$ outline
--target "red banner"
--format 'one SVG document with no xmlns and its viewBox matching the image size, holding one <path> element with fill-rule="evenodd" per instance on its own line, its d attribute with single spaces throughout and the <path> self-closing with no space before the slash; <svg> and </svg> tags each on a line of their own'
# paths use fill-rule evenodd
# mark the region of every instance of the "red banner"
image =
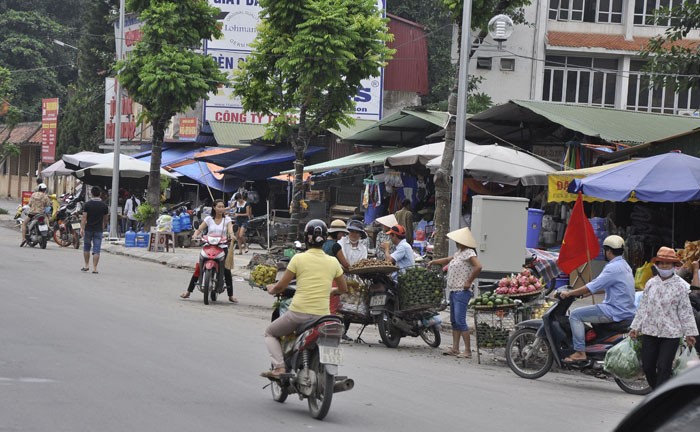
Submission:
<svg viewBox="0 0 700 432">
<path fill-rule="evenodd" d="M 22 206 L 28 205 L 30 200 L 31 196 L 33 193 L 32 191 L 22 191 L 21 195 L 22 197 Z"/>
<path fill-rule="evenodd" d="M 59 106 L 59 98 L 51 98 L 49 99 L 42 99 L 42 163 L 51 163 L 55 162 L 56 145 L 57 137 L 57 122 Z"/>
<path fill-rule="evenodd" d="M 198 134 L 197 127 L 198 122 L 196 118 L 179 118 L 179 139 L 184 140 L 195 140 Z"/>
</svg>

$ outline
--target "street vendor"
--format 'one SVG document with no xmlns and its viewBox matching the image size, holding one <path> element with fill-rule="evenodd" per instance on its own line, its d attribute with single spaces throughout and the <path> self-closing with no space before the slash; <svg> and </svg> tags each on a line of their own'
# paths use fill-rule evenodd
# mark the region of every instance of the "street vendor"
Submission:
<svg viewBox="0 0 700 432">
<path fill-rule="evenodd" d="M 384 228 L 380 229 L 376 236 L 375 247 L 375 253 L 378 260 L 385 261 L 386 257 L 384 251 L 384 244 L 387 243 L 391 254 L 395 251 L 395 245 L 392 243 L 389 235 L 385 233 L 384 229 L 389 229 L 393 226 L 398 225 L 398 222 L 393 214 L 390 214 L 376 219 L 374 223 L 380 225 Z"/>
<path fill-rule="evenodd" d="M 410 245 L 406 242 L 406 233 L 405 229 L 402 225 L 398 224 L 391 227 L 386 233 L 390 236 L 391 242 L 395 245 L 396 249 L 393 253 L 390 253 L 390 248 L 389 244 L 384 244 L 385 261 L 393 265 L 398 266 L 400 272 L 407 268 L 415 265 L 415 260 L 413 250 Z M 395 272 L 392 278 L 396 279 L 397 275 Z"/>
<path fill-rule="evenodd" d="M 448 263 L 447 282 L 447 290 L 449 294 L 450 314 L 452 328 L 453 344 L 442 354 L 464 358 L 471 358 L 470 333 L 466 318 L 468 304 L 473 294 L 473 286 L 474 282 L 482 270 L 482 266 L 477 256 L 476 248 L 477 244 L 469 229 L 465 227 L 448 233 L 446 236 L 457 243 L 458 251 L 452 256 L 430 261 L 429 266 L 438 265 L 442 267 Z M 460 353 L 460 338 L 464 341 L 465 351 Z"/>
</svg>

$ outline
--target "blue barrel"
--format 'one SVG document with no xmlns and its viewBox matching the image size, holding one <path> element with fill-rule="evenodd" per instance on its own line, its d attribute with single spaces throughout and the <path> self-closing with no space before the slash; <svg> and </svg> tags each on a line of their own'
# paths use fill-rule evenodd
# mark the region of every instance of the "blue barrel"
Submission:
<svg viewBox="0 0 700 432">
<path fill-rule="evenodd" d="M 526 241 L 526 248 L 537 248 L 539 244 L 539 238 L 542 227 L 542 222 L 544 214 L 544 211 L 539 209 L 528 209 L 528 225 Z"/>
<path fill-rule="evenodd" d="M 130 229 L 125 233 L 125 247 L 136 247 L 136 236 L 137 236 L 136 232 L 135 232 Z"/>
<path fill-rule="evenodd" d="M 189 213 L 187 212 L 183 212 L 180 216 L 180 221 L 181 229 L 184 231 L 192 230 L 192 221 Z"/>
<path fill-rule="evenodd" d="M 172 229 L 173 233 L 178 233 L 182 231 L 181 223 L 180 218 L 176 213 L 172 218 Z"/>
<path fill-rule="evenodd" d="M 136 247 L 139 247 L 144 248 L 148 247 L 149 234 L 144 232 L 142 228 L 137 234 L 136 232 Z"/>
</svg>

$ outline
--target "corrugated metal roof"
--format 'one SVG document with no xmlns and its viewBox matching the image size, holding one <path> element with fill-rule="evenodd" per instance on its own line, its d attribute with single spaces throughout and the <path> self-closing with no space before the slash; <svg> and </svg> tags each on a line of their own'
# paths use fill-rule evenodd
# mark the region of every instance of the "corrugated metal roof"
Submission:
<svg viewBox="0 0 700 432">
<path fill-rule="evenodd" d="M 420 25 L 393 15 L 387 14 L 389 18 L 389 30 L 394 36 L 394 40 L 386 44 L 390 48 L 395 48 L 396 52 L 392 59 L 388 61 L 384 71 L 384 91 L 400 91 L 413 92 L 423 95 L 429 94 L 428 65 L 428 50 L 426 34 L 424 27 Z"/>
<path fill-rule="evenodd" d="M 265 134 L 266 125 L 220 122 L 210 121 L 209 123 L 217 143 L 221 146 L 238 147 L 244 147 L 249 145 L 252 140 L 262 137 Z"/>
<path fill-rule="evenodd" d="M 615 35 L 609 34 L 585 33 L 578 33 L 551 31 L 547 33 L 547 42 L 549 47 L 586 48 L 603 48 L 608 50 L 623 51 L 629 51 L 637 53 L 647 46 L 651 39 L 646 37 L 634 37 L 631 39 L 625 39 L 624 35 L 619 34 Z M 691 49 L 696 49 L 700 45 L 700 41 L 691 39 L 683 39 L 665 45 L 670 46 L 678 46 Z"/>
<path fill-rule="evenodd" d="M 329 131 L 340 138 L 344 139 L 370 127 L 376 123 L 378 123 L 375 120 L 355 119 L 354 124 L 349 126 L 341 126 L 340 129 L 330 129 Z"/>
<path fill-rule="evenodd" d="M 407 150 L 407 148 L 394 147 L 390 148 L 380 148 L 354 154 L 340 158 L 304 167 L 304 172 L 313 172 L 318 173 L 336 169 L 348 168 L 367 165 L 368 166 L 383 165 L 386 158 Z M 293 170 L 281 172 L 282 174 L 293 173 Z"/>
<path fill-rule="evenodd" d="M 390 143 L 410 145 L 419 145 L 424 143 L 425 137 L 443 128 L 446 123 L 449 116 L 448 112 L 432 111 L 420 111 L 404 109 L 383 119 L 366 129 L 346 138 L 346 140 L 356 142 L 379 143 Z"/>
<path fill-rule="evenodd" d="M 591 137 L 597 137 L 609 142 L 616 142 L 632 144 L 638 144 L 656 140 L 689 131 L 700 126 L 700 119 L 691 117 L 639 112 L 579 105 L 517 100 L 513 100 L 506 104 L 495 107 L 474 116 L 469 121 L 478 125 L 483 129 L 492 129 L 484 124 L 492 123 L 498 128 L 506 127 L 513 130 L 491 132 L 502 139 L 505 133 L 521 133 L 523 121 L 533 125 L 542 125 L 547 121 L 562 125 L 566 128 Z M 467 127 L 467 138 L 473 141 L 479 141 L 478 132 Z M 524 108 L 537 116 L 534 117 L 522 112 Z M 504 123 L 511 122 L 514 126 L 509 126 Z M 473 138 L 471 134 L 476 134 Z"/>
</svg>

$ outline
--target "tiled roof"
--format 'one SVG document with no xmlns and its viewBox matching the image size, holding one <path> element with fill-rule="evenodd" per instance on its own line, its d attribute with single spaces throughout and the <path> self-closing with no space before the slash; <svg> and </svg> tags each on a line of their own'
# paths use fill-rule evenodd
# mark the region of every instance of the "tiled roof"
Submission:
<svg viewBox="0 0 700 432">
<path fill-rule="evenodd" d="M 8 143 L 15 144 L 31 143 L 32 144 L 41 144 L 41 122 L 31 122 L 29 123 L 21 123 L 15 126 L 11 133 L 7 127 L 3 127 L 0 131 L 0 142 L 4 142 L 7 140 Z M 10 133 L 9 139 L 8 138 L 8 133 Z"/>
<path fill-rule="evenodd" d="M 646 46 L 651 38 L 637 37 L 626 41 L 622 35 L 599 34 L 589 33 L 575 33 L 551 31 L 547 33 L 547 41 L 549 46 L 576 48 L 601 48 L 609 50 L 638 52 Z M 697 48 L 700 44 L 700 40 L 694 40 L 684 39 L 674 43 L 673 45 L 688 48 Z"/>
</svg>

